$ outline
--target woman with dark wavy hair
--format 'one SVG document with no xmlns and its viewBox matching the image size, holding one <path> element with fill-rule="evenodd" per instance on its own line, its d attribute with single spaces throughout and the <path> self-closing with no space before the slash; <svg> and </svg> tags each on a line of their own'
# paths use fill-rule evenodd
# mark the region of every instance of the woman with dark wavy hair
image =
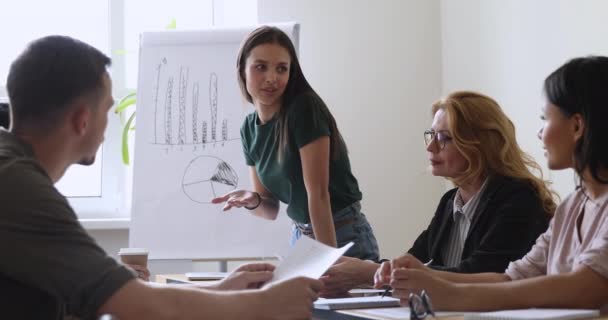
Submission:
<svg viewBox="0 0 608 320">
<path fill-rule="evenodd" d="M 384 264 L 375 277 L 376 285 L 390 284 L 394 289 L 393 295 L 407 301 L 410 295 L 424 289 L 437 308 L 443 310 L 482 310 L 527 308 L 531 307 L 588 308 L 608 310 L 608 147 L 608 128 L 605 123 L 608 118 L 608 57 L 594 56 L 570 60 L 547 77 L 544 86 L 547 102 L 542 111 L 543 126 L 537 136 L 542 140 L 549 168 L 553 170 L 574 169 L 580 179 L 580 185 L 558 207 L 548 230 L 539 237 L 531 250 L 521 259 L 510 263 L 503 273 L 458 274 L 429 269 L 413 256 L 407 255 Z"/>
<path fill-rule="evenodd" d="M 244 40 L 237 59 L 238 80 L 243 97 L 255 106 L 255 111 L 247 116 L 241 128 L 241 135 L 246 162 L 249 168 L 254 191 L 236 190 L 215 199 L 214 203 L 226 202 L 224 211 L 234 207 L 244 207 L 257 216 L 273 220 L 278 216 L 279 201 L 287 204 L 287 213 L 294 223 L 292 231 L 292 244 L 304 234 L 333 247 L 342 246 L 352 241 L 355 245 L 347 251 L 346 255 L 364 259 L 377 260 L 379 255 L 377 243 L 371 227 L 361 209 L 360 201 L 362 197 L 357 180 L 352 173 L 346 145 L 333 116 L 324 102 L 308 83 L 302 71 L 292 42 L 284 32 L 275 27 L 264 26 L 255 30 Z"/>
</svg>

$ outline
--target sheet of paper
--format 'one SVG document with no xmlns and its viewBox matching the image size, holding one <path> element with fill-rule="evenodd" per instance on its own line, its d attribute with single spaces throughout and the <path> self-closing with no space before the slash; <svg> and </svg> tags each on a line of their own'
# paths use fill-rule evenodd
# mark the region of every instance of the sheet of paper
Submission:
<svg viewBox="0 0 608 320">
<path fill-rule="evenodd" d="M 517 310 L 509 310 L 490 312 L 435 312 L 437 318 L 455 316 L 460 316 L 464 315 L 464 320 L 513 319 L 540 319 L 563 320 L 570 319 L 591 318 L 599 316 L 599 310 L 592 310 L 554 309 L 521 309 Z M 340 313 L 364 317 L 371 319 L 394 320 L 410 320 L 410 310 L 406 307 L 397 307 L 395 308 L 377 308 L 369 309 L 347 310 L 337 311 Z"/>
<path fill-rule="evenodd" d="M 354 244 L 351 242 L 341 248 L 335 248 L 331 247 L 303 235 L 293 247 L 288 254 L 276 267 L 273 278 L 267 283 L 271 283 L 302 276 L 317 279 L 321 277 L 329 267 Z"/>
<path fill-rule="evenodd" d="M 319 309 L 337 310 L 346 309 L 371 308 L 384 307 L 399 307 L 399 299 L 388 297 L 383 297 L 376 295 L 377 296 L 356 297 L 327 299 L 321 298 L 314 302 L 314 308 Z"/>
<path fill-rule="evenodd" d="M 190 280 L 220 280 L 228 276 L 229 272 L 188 272 L 185 274 L 189 281 Z"/>
<path fill-rule="evenodd" d="M 383 289 L 371 289 L 360 288 L 356 289 L 350 289 L 348 293 L 353 296 L 369 296 L 380 295 L 384 293 L 386 291 Z"/>
<path fill-rule="evenodd" d="M 391 307 L 389 308 L 377 308 L 358 310 L 348 310 L 338 311 L 341 313 L 352 315 L 368 317 L 371 319 L 380 319 L 403 320 L 410 320 L 410 309 L 406 307 Z M 436 317 L 462 316 L 465 312 L 436 312 Z"/>
<path fill-rule="evenodd" d="M 498 320 L 507 319 L 520 319 L 524 320 L 531 319 L 561 320 L 577 319 L 599 317 L 599 310 L 589 309 L 554 309 L 532 308 L 530 309 L 526 309 L 506 310 L 471 314 L 467 313 L 464 317 L 465 320 L 479 320 L 494 319 Z"/>
</svg>

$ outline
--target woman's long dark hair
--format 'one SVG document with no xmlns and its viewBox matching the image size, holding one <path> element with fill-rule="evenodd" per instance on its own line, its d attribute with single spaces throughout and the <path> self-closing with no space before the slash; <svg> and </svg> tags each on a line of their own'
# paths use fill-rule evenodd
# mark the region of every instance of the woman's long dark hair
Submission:
<svg viewBox="0 0 608 320">
<path fill-rule="evenodd" d="M 248 91 L 246 86 L 245 69 L 246 61 L 252 50 L 259 45 L 268 44 L 276 44 L 287 50 L 291 59 L 289 75 L 287 85 L 282 97 L 282 105 L 277 116 L 278 124 L 276 134 L 278 141 L 279 152 L 278 155 L 280 160 L 285 152 L 289 149 L 289 138 L 288 111 L 292 106 L 295 99 L 303 95 L 307 95 L 311 97 L 311 101 L 315 104 L 313 111 L 320 111 L 327 117 L 331 134 L 330 139 L 330 151 L 333 159 L 337 159 L 340 154 L 340 150 L 347 150 L 342 137 L 337 127 L 336 121 L 324 102 L 312 88 L 306 79 L 302 71 L 294 46 L 288 36 L 278 28 L 270 26 L 263 26 L 252 31 L 244 41 L 239 51 L 236 64 L 238 75 L 238 80 L 242 95 L 248 102 L 253 103 L 252 98 Z"/>
<path fill-rule="evenodd" d="M 583 171 L 588 168 L 594 180 L 608 185 L 608 177 L 601 175 L 601 171 L 608 168 L 608 127 L 605 123 L 608 119 L 608 57 L 598 56 L 590 56 L 572 59 L 548 76 L 544 84 L 544 91 L 549 102 L 557 107 L 567 117 L 577 114 L 581 114 L 585 126 L 583 135 L 576 144 L 574 154 L 575 169 L 580 178 L 583 179 Z"/>
</svg>

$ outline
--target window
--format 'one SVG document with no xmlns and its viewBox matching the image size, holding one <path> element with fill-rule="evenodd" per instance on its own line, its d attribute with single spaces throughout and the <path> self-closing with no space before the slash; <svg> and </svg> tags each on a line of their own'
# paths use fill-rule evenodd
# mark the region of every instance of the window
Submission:
<svg viewBox="0 0 608 320">
<path fill-rule="evenodd" d="M 256 25 L 257 21 L 257 1 L 253 0 L 174 0 L 170 1 L 162 0 L 126 0 L 125 5 L 125 30 L 124 34 L 126 51 L 126 87 L 135 88 L 137 84 L 137 79 L 138 38 L 140 33 L 144 31 L 156 31 L 163 30 L 175 20 L 177 30 L 199 29 L 214 26 Z M 141 14 L 141 9 L 145 7 L 145 14 Z"/>
<path fill-rule="evenodd" d="M 5 83 L 11 63 L 30 41 L 46 35 L 59 34 L 67 35 L 77 38 L 90 44 L 107 54 L 109 46 L 109 22 L 108 18 L 109 4 L 108 0 L 93 0 L 89 1 L 67 0 L 46 1 L 28 0 L 12 1 L 11 4 L 3 6 L 2 10 L 3 14 L 0 20 L 0 28 L 7 31 L 2 40 L 2 50 L 0 50 L 0 85 L 3 89 L 0 95 L 6 96 Z"/>
<path fill-rule="evenodd" d="M 138 38 L 140 32 L 163 30 L 172 25 L 178 30 L 203 28 L 222 25 L 253 25 L 257 23 L 257 0 L 138 0 L 57 0 L 53 1 L 21 0 L 3 8 L 3 17 L 0 21 L 0 29 L 11 30 L 10 37 L 5 37 L 0 55 L 0 99 L 7 96 L 5 82 L 11 63 L 30 41 L 46 35 L 61 34 L 73 37 L 88 43 L 110 56 L 113 61 L 111 71 L 114 97 L 117 101 L 129 92 L 136 89 L 137 79 Z M 124 218 L 129 216 L 131 168 L 122 164 L 120 152 L 121 136 L 121 125 L 118 116 L 110 115 L 104 143 L 98 152 L 95 164 L 87 167 L 73 165 L 57 184 L 57 188 L 67 197 L 81 218 Z"/>
</svg>

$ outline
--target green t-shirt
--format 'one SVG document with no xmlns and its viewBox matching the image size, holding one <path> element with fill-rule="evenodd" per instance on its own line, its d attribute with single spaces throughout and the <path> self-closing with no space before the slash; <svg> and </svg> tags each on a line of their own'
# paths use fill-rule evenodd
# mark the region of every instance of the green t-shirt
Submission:
<svg viewBox="0 0 608 320">
<path fill-rule="evenodd" d="M 241 135 L 246 162 L 250 166 L 254 166 L 261 182 L 270 193 L 282 202 L 288 204 L 287 213 L 293 220 L 302 223 L 309 223 L 310 219 L 308 207 L 307 192 L 305 187 L 299 149 L 311 142 L 324 136 L 331 136 L 328 115 L 320 108 L 321 100 L 310 93 L 297 97 L 291 104 L 287 113 L 289 133 L 289 147 L 279 163 L 278 158 L 278 139 L 275 133 L 278 122 L 276 117 L 264 124 L 260 124 L 256 112 L 249 114 L 246 118 L 241 129 Z M 330 154 L 329 183 L 329 190 L 332 213 L 335 213 L 362 198 L 356 178 L 352 175 L 349 159 L 345 148 L 340 148 L 339 155 L 335 160 Z"/>
<path fill-rule="evenodd" d="M 66 199 L 60 194 L 47 174 L 35 158 L 32 148 L 10 133 L 0 129 L 0 296 L 11 304 L 9 309 L 0 311 L 4 313 L 19 310 L 20 318 L 28 317 L 49 319 L 62 318 L 65 312 L 83 319 L 96 319 L 97 312 L 104 302 L 135 276 L 132 272 L 109 257 L 84 230 Z"/>
</svg>

